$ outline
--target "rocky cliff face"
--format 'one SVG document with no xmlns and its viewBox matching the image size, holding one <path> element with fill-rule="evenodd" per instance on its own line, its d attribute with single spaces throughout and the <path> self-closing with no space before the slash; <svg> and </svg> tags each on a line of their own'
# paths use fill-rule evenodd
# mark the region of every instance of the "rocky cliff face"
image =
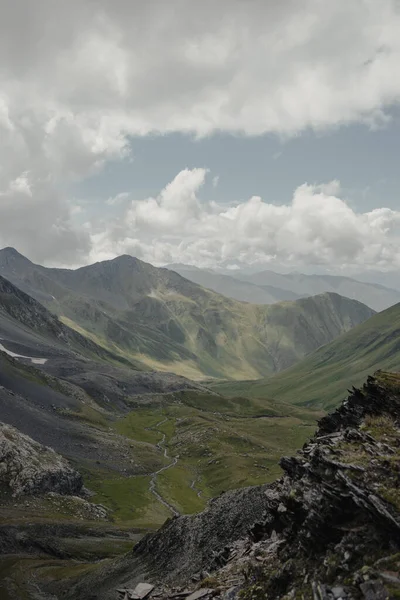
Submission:
<svg viewBox="0 0 400 600">
<path fill-rule="evenodd" d="M 151 594 L 160 598 L 185 598 L 197 588 L 197 598 L 217 597 L 232 600 L 291 598 L 320 600 L 349 599 L 381 600 L 400 597 L 400 376 L 381 373 L 369 379 L 361 390 L 354 390 L 336 412 L 322 420 L 315 436 L 295 457 L 282 459 L 283 477 L 272 485 L 227 493 L 214 500 L 202 514 L 191 517 L 180 517 L 167 522 L 160 531 L 144 538 L 125 559 L 98 571 L 70 590 L 68 598 L 83 598 L 90 589 L 92 598 L 119 598 L 117 588 L 133 590 L 138 582 L 148 582 L 155 586 Z"/>
<path fill-rule="evenodd" d="M 62 494 L 78 494 L 82 489 L 82 479 L 80 474 L 71 467 L 67 461 L 53 450 L 36 442 L 13 427 L 0 422 L 0 483 L 9 487 L 14 497 L 29 494 L 41 494 L 51 492 Z"/>
</svg>

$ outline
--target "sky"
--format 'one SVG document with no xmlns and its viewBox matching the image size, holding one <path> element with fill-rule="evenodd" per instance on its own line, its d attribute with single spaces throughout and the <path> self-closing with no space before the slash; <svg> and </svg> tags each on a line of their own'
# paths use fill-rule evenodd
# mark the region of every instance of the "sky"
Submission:
<svg viewBox="0 0 400 600">
<path fill-rule="evenodd" d="M 396 0 L 337 0 L 331 4 L 321 0 L 195 0 L 69 0 L 1 0 L 0 5 L 0 247 L 13 246 L 34 261 L 51 266 L 75 267 L 127 253 L 157 265 L 181 262 L 202 267 L 249 267 L 339 273 L 400 270 L 400 109 L 400 3 Z"/>
</svg>

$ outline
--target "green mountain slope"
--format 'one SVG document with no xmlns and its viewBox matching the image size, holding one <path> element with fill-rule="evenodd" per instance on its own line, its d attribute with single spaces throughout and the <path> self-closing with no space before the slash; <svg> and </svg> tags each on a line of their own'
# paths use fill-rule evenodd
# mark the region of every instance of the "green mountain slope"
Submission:
<svg viewBox="0 0 400 600">
<path fill-rule="evenodd" d="M 239 379 L 251 379 L 275 373 L 293 364 L 315 349 L 370 317 L 374 312 L 362 303 L 333 294 L 327 294 L 266 306 L 241 303 L 207 290 L 167 269 L 160 269 L 129 256 L 125 256 L 75 270 L 49 269 L 35 265 L 12 249 L 0 250 L 0 273 L 42 302 L 68 325 L 113 352 L 152 368 L 170 371 L 193 378 L 213 377 Z"/>
<path fill-rule="evenodd" d="M 319 349 L 294 366 L 271 378 L 250 382 L 230 382 L 213 385 L 214 390 L 227 394 L 242 395 L 252 397 L 267 397 L 300 405 L 328 409 L 337 406 L 344 396 L 344 390 L 361 384 L 368 374 L 380 369 L 400 371 L 400 303 L 382 312 L 377 314 L 367 321 L 325 346 Z"/>
</svg>

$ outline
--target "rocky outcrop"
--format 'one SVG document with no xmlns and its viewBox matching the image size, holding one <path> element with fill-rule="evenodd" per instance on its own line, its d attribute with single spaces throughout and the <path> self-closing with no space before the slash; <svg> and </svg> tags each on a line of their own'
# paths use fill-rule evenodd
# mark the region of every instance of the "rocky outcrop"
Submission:
<svg viewBox="0 0 400 600">
<path fill-rule="evenodd" d="M 95 599 L 118 599 L 118 590 L 134 590 L 137 582 L 148 582 L 155 586 L 149 597 L 168 598 L 185 598 L 197 588 L 201 598 L 220 597 L 226 600 L 279 599 L 293 598 L 319 600 L 352 599 L 376 600 L 400 597 L 400 376 L 380 373 L 368 379 L 362 390 L 353 390 L 346 401 L 336 412 L 322 420 L 316 434 L 295 457 L 281 459 L 284 476 L 271 485 L 230 492 L 212 501 L 204 512 L 193 517 L 178 517 L 167 522 L 161 530 L 144 538 L 134 549 L 131 556 L 94 574 L 70 590 L 69 598 L 85 597 L 86 591 L 96 589 Z"/>
<path fill-rule="evenodd" d="M 28 494 L 41 494 L 49 492 L 55 492 L 61 494 L 78 494 L 82 489 L 82 476 L 71 467 L 67 461 L 53 450 L 36 442 L 31 438 L 23 434 L 13 427 L 0 422 L 0 483 L 7 485 L 15 497 Z"/>
</svg>

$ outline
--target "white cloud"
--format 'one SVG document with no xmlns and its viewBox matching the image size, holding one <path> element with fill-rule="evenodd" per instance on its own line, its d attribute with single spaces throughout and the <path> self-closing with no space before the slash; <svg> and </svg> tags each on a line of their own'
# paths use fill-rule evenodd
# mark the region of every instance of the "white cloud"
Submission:
<svg viewBox="0 0 400 600">
<path fill-rule="evenodd" d="M 116 195 L 117 196 L 110 197 L 106 200 L 106 204 L 109 206 L 117 206 L 123 203 L 127 200 L 129 199 L 130 194 L 126 192 L 123 192 Z"/>
<path fill-rule="evenodd" d="M 203 0 L 149 0 L 140 3 L 129 0 L 71 0 L 67 3 L 50 0 L 5 0 L 0 25 L 0 243 L 12 243 L 37 260 L 79 261 L 91 243 L 85 229 L 77 229 L 69 205 L 61 192 L 69 183 L 87 177 L 107 162 L 128 155 L 128 136 L 181 131 L 201 136 L 223 131 L 256 135 L 269 132 L 288 137 L 308 128 L 319 130 L 352 122 L 363 122 L 375 128 L 390 119 L 388 108 L 400 100 L 400 79 L 397 75 L 400 58 L 400 13 L 396 0 L 339 0 L 329 3 L 322 0 L 247 0 Z M 166 198 L 148 199 L 139 212 L 128 216 L 147 224 L 154 210 L 160 227 L 171 221 L 172 208 Z M 243 211 L 244 223 L 252 210 L 266 211 L 253 199 Z M 45 239 L 40 239 L 43 227 L 51 228 Z M 197 220 L 193 201 L 189 218 Z M 203 226 L 215 227 L 207 221 Z"/>
<path fill-rule="evenodd" d="M 244 202 L 230 206 L 199 202 L 197 194 L 204 182 L 208 171 L 204 169 L 185 170 L 178 174 L 160 193 L 158 197 L 131 201 L 130 206 L 104 230 L 93 237 L 94 247 L 93 259 L 108 258 L 124 253 L 130 253 L 153 263 L 184 262 L 202 267 L 212 267 L 227 263 L 278 263 L 295 266 L 304 264 L 325 265 L 338 268 L 362 266 L 400 267 L 400 212 L 383 207 L 366 213 L 356 213 L 340 196 L 340 185 L 337 180 L 321 185 L 301 185 L 296 189 L 290 202 L 280 206 L 263 201 L 260 197 L 252 197 Z"/>
</svg>

